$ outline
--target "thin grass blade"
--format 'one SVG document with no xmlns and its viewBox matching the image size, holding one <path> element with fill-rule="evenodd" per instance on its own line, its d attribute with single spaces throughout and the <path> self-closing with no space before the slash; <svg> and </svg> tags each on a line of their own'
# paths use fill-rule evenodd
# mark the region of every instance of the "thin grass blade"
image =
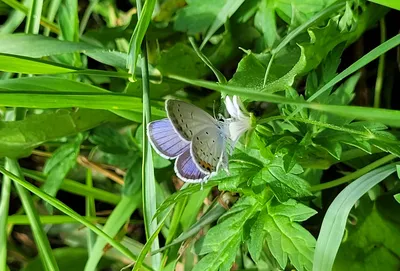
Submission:
<svg viewBox="0 0 400 271">
<path fill-rule="evenodd" d="M 22 186 L 39 197 L 53 206 L 62 212 L 78 221 L 87 227 L 94 232 L 99 236 L 104 239 L 124 255 L 133 261 L 136 260 L 136 256 L 129 251 L 128 249 L 112 238 L 103 231 L 90 222 L 85 218 L 81 216 L 69 207 L 57 199 L 52 197 L 45 193 L 35 186 L 30 183 L 25 181 L 7 170 L 3 167 L 0 167 L 0 173 L 8 177 Z"/>
<path fill-rule="evenodd" d="M 324 218 L 319 236 L 317 240 L 314 257 L 313 266 L 313 270 L 316 271 L 324 270 L 328 271 L 332 270 L 333 264 L 343 237 L 348 216 L 355 203 L 374 186 L 396 171 L 396 166 L 393 164 L 378 168 L 357 179 L 344 189 L 335 199 L 330 206 Z"/>
<path fill-rule="evenodd" d="M 35 242 L 38 248 L 39 254 L 41 258 L 43 265 L 49 270 L 59 270 L 57 263 L 54 256 L 48 239 L 44 231 L 41 223 L 34 203 L 31 196 L 27 190 L 16 182 L 15 181 L 15 185 L 23 206 L 25 213 L 27 214 L 34 237 Z M 10 171 L 16 174 L 19 178 L 23 179 L 21 170 L 17 161 L 13 159 L 5 158 L 10 167 Z"/>
</svg>

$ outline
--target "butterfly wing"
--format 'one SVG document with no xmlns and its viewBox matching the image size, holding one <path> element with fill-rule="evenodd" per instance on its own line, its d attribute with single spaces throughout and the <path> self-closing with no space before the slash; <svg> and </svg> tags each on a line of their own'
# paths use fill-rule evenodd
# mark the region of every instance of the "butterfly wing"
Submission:
<svg viewBox="0 0 400 271">
<path fill-rule="evenodd" d="M 200 171 L 206 174 L 210 174 L 218 171 L 220 165 L 227 163 L 226 146 L 226 139 L 223 131 L 217 126 L 209 128 L 206 128 L 195 134 L 191 143 L 191 154 Z"/>
<path fill-rule="evenodd" d="M 149 123 L 147 127 L 147 134 L 150 142 L 153 147 L 159 155 L 167 159 L 172 159 L 177 157 L 184 152 L 189 149 L 190 142 L 182 139 L 176 132 L 171 122 L 168 118 L 163 119 L 155 121 Z"/>
<path fill-rule="evenodd" d="M 190 153 L 190 149 L 188 147 L 185 152 L 181 154 L 175 162 L 175 167 L 174 169 L 176 173 L 179 178 L 186 182 L 193 183 L 198 183 L 203 181 L 207 179 L 209 175 L 202 172 L 199 169 L 196 165 Z"/>
<path fill-rule="evenodd" d="M 184 139 L 188 141 L 191 141 L 194 135 L 195 135 L 204 129 L 216 126 L 217 122 L 213 117 L 203 110 L 191 104 L 182 101 L 170 99 L 166 101 L 166 110 L 168 117 L 171 121 L 177 133 Z"/>
</svg>

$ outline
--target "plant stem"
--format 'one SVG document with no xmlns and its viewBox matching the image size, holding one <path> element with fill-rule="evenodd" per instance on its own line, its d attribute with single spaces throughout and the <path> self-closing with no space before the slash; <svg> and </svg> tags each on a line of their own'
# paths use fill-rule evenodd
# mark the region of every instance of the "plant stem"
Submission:
<svg viewBox="0 0 400 271">
<path fill-rule="evenodd" d="M 375 86 L 374 107 L 379 108 L 380 106 L 381 94 L 383 81 L 385 62 L 385 54 L 381 54 L 379 58 L 379 62 L 378 66 L 377 77 Z M 386 27 L 384 18 L 383 17 L 380 21 L 380 30 L 381 36 L 380 34 L 381 39 L 381 43 L 384 43 L 386 39 Z"/>
<path fill-rule="evenodd" d="M 325 183 L 313 186 L 309 190 L 314 192 L 322 190 L 327 189 L 338 186 L 345 183 L 350 182 L 358 178 L 376 168 L 380 167 L 380 166 L 385 164 L 396 158 L 396 156 L 392 154 L 390 154 L 378 160 L 377 160 L 370 164 L 354 172 L 335 180 Z"/>
</svg>

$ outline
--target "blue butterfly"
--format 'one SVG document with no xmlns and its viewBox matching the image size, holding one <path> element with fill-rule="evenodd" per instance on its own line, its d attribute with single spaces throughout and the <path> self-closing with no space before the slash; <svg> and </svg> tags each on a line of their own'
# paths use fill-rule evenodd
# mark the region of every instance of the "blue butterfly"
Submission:
<svg viewBox="0 0 400 271">
<path fill-rule="evenodd" d="M 193 183 L 200 183 L 207 180 L 217 172 L 222 165 L 226 169 L 228 162 L 228 158 L 226 150 L 226 145 L 229 140 L 229 129 L 226 121 L 216 119 L 203 110 L 191 104 L 177 100 L 170 99 L 166 101 L 165 106 L 168 118 L 154 121 L 148 124 L 147 129 L 147 133 L 151 144 L 158 154 L 167 159 L 176 159 L 174 169 L 178 177 L 186 182 Z"/>
</svg>

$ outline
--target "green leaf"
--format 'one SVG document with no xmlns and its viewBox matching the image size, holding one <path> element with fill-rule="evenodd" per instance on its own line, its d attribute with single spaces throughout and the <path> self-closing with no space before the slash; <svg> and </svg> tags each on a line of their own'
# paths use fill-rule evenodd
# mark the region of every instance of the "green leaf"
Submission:
<svg viewBox="0 0 400 271">
<path fill-rule="evenodd" d="M 41 76 L 39 77 L 24 77 L 8 79 L 4 80 L 0 80 L 0 89 L 6 90 L 38 92 L 51 91 L 79 92 L 100 93 L 110 93 L 106 89 L 83 83 L 60 77 Z"/>
<path fill-rule="evenodd" d="M 282 270 L 286 267 L 288 258 L 297 270 L 311 270 L 312 266 L 312 262 L 313 252 L 315 244 L 315 240 L 313 236 L 296 222 L 302 222 L 317 213 L 310 208 L 293 200 L 290 200 L 284 203 L 280 203 L 275 200 L 271 200 L 266 205 L 259 213 L 255 222 L 251 228 L 249 244 L 249 250 L 252 257 L 256 262 L 259 259 L 263 244 L 265 239 L 272 254 L 278 262 Z"/>
<path fill-rule="evenodd" d="M 396 169 L 394 165 L 388 165 L 376 169 L 364 175 L 353 182 L 344 189 L 335 199 L 330 206 L 324 218 L 316 246 L 313 263 L 314 263 L 313 270 L 331 270 L 338 250 L 343 237 L 347 219 L 350 211 L 354 205 L 367 191 L 393 173 Z"/>
<path fill-rule="evenodd" d="M 210 26 L 212 21 L 216 18 L 218 14 L 223 7 L 226 2 L 225 0 L 186 0 L 187 6 L 179 10 L 178 10 L 175 22 L 174 23 L 174 29 L 177 31 L 187 32 L 188 35 L 193 35 L 199 33 L 205 33 Z"/>
<path fill-rule="evenodd" d="M 263 181 L 267 182 L 271 188 L 277 198 L 280 202 L 284 202 L 292 198 L 298 198 L 309 197 L 313 195 L 309 191 L 310 185 L 304 180 L 298 176 L 291 173 L 286 173 L 282 167 L 268 166 L 262 170 L 262 177 Z"/>
<path fill-rule="evenodd" d="M 45 142 L 67 136 L 71 136 L 83 131 L 90 129 L 104 122 L 118 120 L 113 114 L 106 111 L 81 109 L 75 112 L 62 111 L 52 114 L 43 114 L 34 116 L 30 116 L 25 120 L 10 122 L 0 122 L 0 156 L 20 157 L 29 155 L 32 149 Z"/>
<path fill-rule="evenodd" d="M 333 48 L 343 42 L 349 44 L 358 38 L 366 29 L 371 24 L 385 14 L 386 9 L 376 9 L 370 6 L 360 17 L 357 23 L 351 31 L 341 32 L 338 28 L 338 22 L 333 19 L 329 20 L 328 24 L 324 27 L 320 28 L 315 27 L 308 29 L 310 42 L 303 42 L 304 38 L 298 36 L 298 41 L 299 45 L 296 44 L 284 47 L 275 56 L 269 71 L 265 87 L 264 87 L 264 77 L 271 57 L 271 53 L 265 53 L 257 55 L 250 53 L 240 61 L 237 70 L 232 79 L 229 83 L 236 86 L 244 86 L 254 88 L 260 91 L 270 93 L 283 90 L 292 85 L 296 76 L 303 74 L 317 67 Z"/>
<path fill-rule="evenodd" d="M 46 56 L 59 55 L 59 54 L 79 52 L 87 51 L 92 50 L 98 50 L 102 48 L 93 45 L 82 42 L 74 42 L 63 40 L 59 40 L 54 38 L 37 35 L 30 35 L 18 33 L 19 34 L 12 34 L 0 35 L 2 42 L 0 45 L 0 53 L 7 54 L 23 56 L 35 58 L 40 58 Z"/>
<path fill-rule="evenodd" d="M 205 45 L 219 28 L 234 14 L 239 7 L 243 4 L 244 0 L 230 0 L 225 2 L 224 6 L 218 12 L 216 17 L 206 33 L 200 48 L 203 48 Z"/>
<path fill-rule="evenodd" d="M 71 169 L 76 165 L 76 161 L 79 154 L 80 149 L 80 145 L 84 139 L 82 134 L 78 134 L 76 138 L 72 142 L 65 144 L 58 148 L 46 162 L 44 167 L 43 172 L 47 177 L 45 184 L 41 187 L 43 191 L 54 197 L 60 187 L 63 180 Z"/>
<path fill-rule="evenodd" d="M 395 193 L 394 197 L 397 202 L 400 203 L 400 193 L 396 194 Z"/>
<path fill-rule="evenodd" d="M 261 31 L 263 35 L 263 40 L 266 48 L 272 48 L 277 39 L 279 38 L 277 30 L 275 14 L 275 9 L 274 5 L 276 1 L 261 0 L 258 6 L 258 10 L 254 18 L 254 23 L 257 28 Z"/>
<path fill-rule="evenodd" d="M 369 0 L 369 1 L 385 6 L 398 10 L 400 10 L 400 3 L 398 1 L 394 0 Z"/>
<path fill-rule="evenodd" d="M 13 55 L 4 54 L 0 53 L 0 71 L 10 72 L 30 74 L 49 74 L 64 73 L 73 72 L 77 70 L 76 68 L 69 66 L 58 64 L 52 62 L 46 61 L 41 60 L 41 61 L 19 56 Z"/>
<path fill-rule="evenodd" d="M 229 270 L 230 269 L 236 256 L 237 250 L 242 241 L 244 227 L 247 221 L 252 217 L 259 206 L 256 200 L 250 197 L 244 197 L 239 200 L 225 215 L 221 217 L 222 222 L 210 229 L 205 237 L 199 252 L 199 255 L 208 254 L 200 260 L 194 267 L 193 271 Z"/>
</svg>

